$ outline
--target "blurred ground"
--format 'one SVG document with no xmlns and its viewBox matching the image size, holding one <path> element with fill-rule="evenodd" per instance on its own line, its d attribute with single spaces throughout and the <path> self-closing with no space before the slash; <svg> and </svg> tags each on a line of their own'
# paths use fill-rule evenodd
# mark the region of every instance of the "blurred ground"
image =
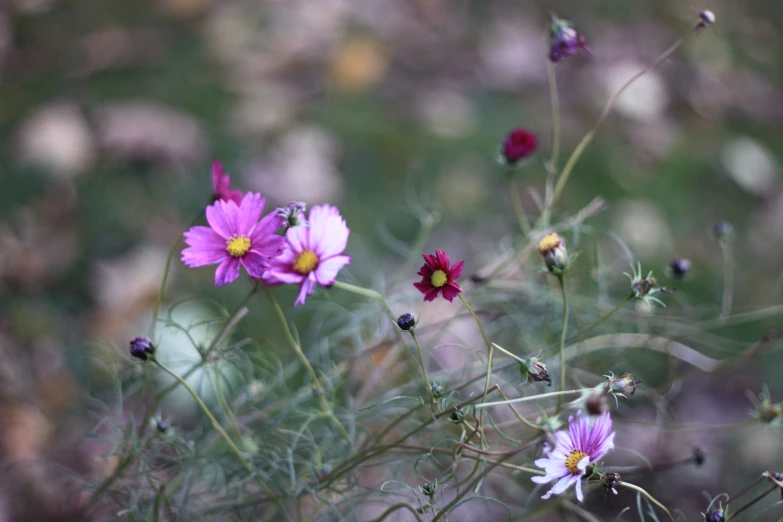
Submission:
<svg viewBox="0 0 783 522">
<path fill-rule="evenodd" d="M 55 484 L 40 479 L 47 466 L 19 462 L 59 462 L 81 474 L 100 474 L 102 463 L 78 442 L 95 421 L 89 396 L 111 392 L 112 380 L 94 364 L 96 343 L 113 346 L 122 358 L 127 341 L 147 326 L 168 249 L 210 198 L 209 164 L 220 158 L 240 188 L 262 191 L 274 207 L 296 200 L 339 204 L 353 233 L 349 249 L 355 260 L 349 272 L 368 283 L 399 264 L 392 238 L 412 242 L 419 224 L 412 210 L 418 202 L 437 206 L 443 217 L 436 243 L 475 270 L 515 227 L 494 156 L 507 130 L 520 125 L 537 132 L 543 150 L 527 168 L 526 186 L 542 191 L 551 125 L 544 34 L 548 9 L 576 22 L 594 52 L 558 64 L 564 149 L 567 154 L 592 123 L 609 95 L 694 23 L 693 8 L 714 10 L 718 22 L 627 92 L 575 171 L 560 207 L 572 213 L 602 194 L 611 208 L 590 224 L 618 235 L 649 268 L 661 271 L 675 254 L 693 259 L 694 273 L 677 297 L 678 307 L 718 312 L 721 288 L 720 250 L 708 232 L 718 219 L 730 220 L 737 230 L 737 306 L 780 303 L 783 260 L 783 186 L 781 179 L 783 109 L 781 88 L 783 3 L 772 1 L 686 3 L 673 0 L 608 1 L 298 0 L 191 0 L 123 1 L 7 0 L 0 4 L 0 397 L 3 476 L 0 480 L 0 520 L 55 520 L 63 501 Z M 690 384 L 688 400 L 699 423 L 740 421 L 747 406 L 741 394 L 767 381 L 780 397 L 780 357 L 768 356 L 726 382 L 705 377 Z M 734 451 L 733 472 L 742 478 L 781 461 L 781 449 L 761 430 L 751 442 L 732 441 L 720 451 Z M 203 292 L 223 303 L 235 303 L 244 289 L 211 289 L 208 270 L 185 271 L 176 261 L 169 291 L 172 299 Z M 751 344 L 778 321 L 771 320 L 722 332 Z M 697 494 L 672 484 L 661 500 Z M 248 325 L 248 333 L 264 336 L 261 326 Z M 534 198 L 524 197 L 525 208 L 535 209 Z"/>
</svg>

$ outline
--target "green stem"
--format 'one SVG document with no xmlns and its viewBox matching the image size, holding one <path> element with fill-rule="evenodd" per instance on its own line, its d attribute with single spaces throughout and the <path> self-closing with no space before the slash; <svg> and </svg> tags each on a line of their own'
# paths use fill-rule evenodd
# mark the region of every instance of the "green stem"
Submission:
<svg viewBox="0 0 783 522">
<path fill-rule="evenodd" d="M 315 389 L 319 405 L 325 416 L 334 424 L 336 428 L 349 444 L 351 444 L 351 438 L 347 431 L 334 414 L 329 403 L 324 396 L 323 388 L 315 371 L 303 351 L 301 347 L 294 337 L 288 325 L 288 323 L 282 310 L 274 297 L 271 293 L 268 288 L 264 287 L 264 291 L 274 308 L 279 320 L 282 325 L 287 339 L 291 347 L 304 366 L 310 378 Z"/>
<path fill-rule="evenodd" d="M 668 509 L 645 490 L 642 488 L 633 484 L 625 482 L 620 482 L 619 486 L 625 487 L 634 490 L 643 495 L 651 502 L 657 506 L 664 511 L 670 521 L 671 522 L 675 522 L 673 517 Z"/>
<path fill-rule="evenodd" d="M 560 381 L 559 386 L 561 392 L 565 389 L 566 379 L 565 345 L 568 326 L 569 312 L 569 306 L 565 278 L 563 274 L 558 274 L 558 280 L 561 288 L 563 304 L 563 324 L 561 332 L 559 355 L 560 369 Z M 562 396 L 558 396 L 557 411 L 559 412 L 562 406 Z"/>
<path fill-rule="evenodd" d="M 731 243 L 727 243 L 721 242 L 721 247 L 723 255 L 724 281 L 724 285 L 722 299 L 722 307 L 720 317 L 720 322 L 725 322 L 729 317 L 731 313 L 734 288 L 734 268 L 733 247 Z"/>
<path fill-rule="evenodd" d="M 507 174 L 509 185 L 508 189 L 511 205 L 520 227 L 524 233 L 525 237 L 529 237 L 531 232 L 531 227 L 529 221 L 525 212 L 517 189 L 514 175 L 511 173 Z"/>
<path fill-rule="evenodd" d="M 581 140 L 569 158 L 560 175 L 551 198 L 547 203 L 541 218 L 541 223 L 546 223 L 550 213 L 560 196 L 576 163 L 594 136 L 601 124 L 606 120 L 618 98 L 630 85 L 663 62 L 689 39 L 693 35 L 697 33 L 703 26 L 697 25 L 687 33 L 680 38 L 649 65 L 640 71 L 623 84 L 609 99 L 603 109 L 597 121 Z"/>
<path fill-rule="evenodd" d="M 571 390 L 552 392 L 536 395 L 501 401 L 486 403 L 486 402 L 473 406 L 477 409 L 482 409 L 487 407 L 504 405 L 522 402 L 532 401 L 544 399 L 552 397 L 557 397 L 572 394 L 578 394 L 582 393 L 583 389 L 578 389 L 576 390 Z"/>
<path fill-rule="evenodd" d="M 529 421 L 523 416 L 519 413 L 517 409 L 512 405 L 514 404 L 509 404 L 509 407 L 515 415 L 519 421 L 523 422 L 524 424 L 533 429 L 539 431 L 543 431 L 543 428 Z M 509 401 L 508 397 L 498 385 L 498 393 L 502 396 L 504 400 Z"/>
<path fill-rule="evenodd" d="M 422 372 L 425 383 L 425 387 L 427 388 L 430 398 L 430 402 L 432 413 L 436 413 L 436 400 L 432 389 L 432 385 L 429 379 L 427 372 L 423 354 L 419 341 L 413 329 L 409 330 L 409 331 L 415 343 L 418 353 L 419 360 L 421 365 Z"/>
<path fill-rule="evenodd" d="M 522 364 L 526 364 L 526 361 L 510 352 L 499 345 L 495 343 L 493 343 L 493 347 L 498 350 L 512 358 Z"/>
<path fill-rule="evenodd" d="M 214 365 L 215 380 L 214 385 L 217 398 L 225 414 L 231 422 L 237 437 L 237 441 L 241 439 L 241 433 L 238 422 L 223 393 L 221 383 L 221 375 L 217 364 Z"/>
<path fill-rule="evenodd" d="M 339 281 L 335 281 L 332 286 L 336 288 L 360 295 L 376 300 L 380 303 L 392 321 L 396 321 L 396 317 L 383 296 L 378 292 L 374 290 L 368 289 L 362 287 Z"/>
</svg>

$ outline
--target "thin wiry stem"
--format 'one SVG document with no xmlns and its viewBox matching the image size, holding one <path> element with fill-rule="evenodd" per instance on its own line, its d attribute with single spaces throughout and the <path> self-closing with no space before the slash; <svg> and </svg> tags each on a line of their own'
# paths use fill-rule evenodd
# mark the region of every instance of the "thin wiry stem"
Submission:
<svg viewBox="0 0 783 522">
<path fill-rule="evenodd" d="M 475 408 L 479 409 L 494 406 L 510 404 L 514 403 L 532 401 L 544 399 L 552 397 L 557 397 L 572 394 L 578 394 L 582 393 L 583 389 L 573 390 L 559 391 L 536 395 L 501 401 L 477 404 Z"/>
<path fill-rule="evenodd" d="M 409 330 L 409 331 L 414 341 L 416 346 L 424 380 L 430 399 L 431 412 L 436 413 L 436 401 L 430 380 L 429 379 L 427 372 L 423 354 L 419 341 L 413 329 Z"/>
<path fill-rule="evenodd" d="M 559 354 L 560 368 L 560 381 L 559 386 L 561 392 L 565 389 L 566 377 L 565 345 L 568 327 L 569 313 L 569 306 L 565 278 L 563 274 L 558 274 L 558 279 L 561 289 L 563 304 L 563 323 L 561 333 Z M 556 410 L 559 412 L 562 406 L 563 395 L 559 395 Z"/>
<path fill-rule="evenodd" d="M 723 256 L 723 289 L 721 313 L 719 318 L 721 322 L 725 322 L 729 317 L 731 313 L 734 289 L 734 267 L 733 244 L 730 242 L 721 242 L 721 248 Z"/>
<path fill-rule="evenodd" d="M 737 509 L 732 513 L 729 516 L 727 520 L 732 520 L 736 517 L 742 512 L 758 502 L 771 493 L 779 489 L 777 485 L 773 485 L 772 487 L 759 495 L 747 503 L 743 506 Z"/>
<path fill-rule="evenodd" d="M 642 488 L 633 484 L 626 482 L 621 482 L 617 485 L 624 487 L 634 490 L 643 495 L 651 502 L 660 508 L 667 516 L 670 522 L 675 522 L 673 517 L 668 509 L 645 490 Z"/>
<path fill-rule="evenodd" d="M 559 157 L 560 151 L 560 126 L 559 99 L 555 67 L 551 60 L 547 60 L 547 65 L 548 79 L 551 103 L 552 130 L 551 137 L 551 143 L 552 147 L 550 160 L 547 166 L 547 177 L 545 199 L 546 202 L 551 198 L 554 178 L 558 170 Z"/>
<path fill-rule="evenodd" d="M 509 172 L 507 175 L 509 185 L 508 188 L 511 205 L 520 227 L 524 233 L 525 237 L 529 237 L 531 232 L 531 226 L 523 207 L 516 185 L 516 181 L 513 173 Z"/>
</svg>

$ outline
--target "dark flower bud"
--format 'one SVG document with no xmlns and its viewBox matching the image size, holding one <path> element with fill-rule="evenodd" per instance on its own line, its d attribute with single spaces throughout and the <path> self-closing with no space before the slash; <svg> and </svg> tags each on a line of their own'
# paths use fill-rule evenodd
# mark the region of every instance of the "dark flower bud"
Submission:
<svg viewBox="0 0 783 522">
<path fill-rule="evenodd" d="M 422 493 L 432 498 L 435 494 L 438 486 L 437 482 L 433 483 L 426 483 L 418 488 Z"/>
<path fill-rule="evenodd" d="M 155 348 L 150 339 L 145 337 L 138 337 L 130 341 L 130 354 L 134 357 L 143 360 L 154 358 Z"/>
<path fill-rule="evenodd" d="M 582 49 L 589 53 L 591 52 L 583 36 L 574 29 L 571 22 L 553 16 L 553 20 L 549 27 L 550 45 L 550 60 L 554 63 L 558 63 L 562 58 L 577 54 L 578 50 Z"/>
<path fill-rule="evenodd" d="M 686 258 L 676 258 L 670 263 L 670 267 L 674 276 L 681 277 L 685 275 L 690 271 L 691 267 L 691 261 Z"/>
<path fill-rule="evenodd" d="M 718 508 L 714 508 L 709 511 L 705 515 L 705 522 L 725 522 L 725 518 L 723 509 Z"/>
<path fill-rule="evenodd" d="M 397 326 L 403 331 L 410 331 L 414 328 L 416 323 L 415 319 L 413 315 L 409 313 L 405 313 L 398 318 L 396 322 Z"/>
<path fill-rule="evenodd" d="M 168 422 L 162 419 L 158 419 L 157 421 L 156 419 L 156 429 L 161 433 L 165 433 L 169 430 L 169 426 Z"/>
<path fill-rule="evenodd" d="M 440 385 L 435 383 L 431 383 L 431 388 L 433 397 L 437 399 L 441 397 L 443 394 L 445 390 L 444 390 L 443 386 Z"/>
<path fill-rule="evenodd" d="M 607 472 L 602 474 L 600 479 L 603 486 L 609 490 L 616 495 L 618 493 L 616 489 L 621 483 L 621 477 L 619 473 L 613 472 Z"/>
<path fill-rule="evenodd" d="M 450 415 L 448 420 L 455 424 L 461 424 L 464 420 L 464 412 L 463 408 L 459 407 L 454 410 Z"/>
<path fill-rule="evenodd" d="M 720 221 L 714 225 L 713 231 L 716 238 L 719 242 L 726 242 L 732 240 L 734 236 L 734 230 L 732 225 L 728 222 L 724 221 Z"/>
<path fill-rule="evenodd" d="M 286 228 L 293 228 L 306 225 L 307 223 L 305 219 L 306 204 L 302 202 L 293 202 L 286 206 L 276 209 L 276 215 L 284 218 Z"/>
<path fill-rule="evenodd" d="M 520 369 L 522 377 L 525 382 L 529 379 L 538 382 L 546 381 L 550 387 L 552 382 L 552 380 L 548 373 L 546 365 L 533 356 L 530 359 L 526 359 L 524 364 L 520 362 Z"/>
<path fill-rule="evenodd" d="M 618 377 L 613 376 L 608 376 L 608 380 L 605 386 L 606 391 L 609 392 L 622 395 L 634 395 L 636 389 L 636 385 L 644 381 L 635 381 L 630 373 L 627 373 Z"/>
<path fill-rule="evenodd" d="M 510 132 L 503 143 L 502 150 L 502 160 L 508 166 L 513 166 L 518 162 L 534 153 L 537 148 L 537 138 L 533 133 L 521 128 L 517 128 Z"/>
<path fill-rule="evenodd" d="M 706 453 L 703 449 L 698 447 L 694 447 L 693 452 L 693 462 L 698 466 L 702 466 L 706 459 Z"/>
<path fill-rule="evenodd" d="M 596 391 L 592 391 L 588 396 L 585 402 L 585 408 L 588 414 L 595 416 L 601 415 L 610 409 L 610 405 L 606 393 Z"/>
</svg>

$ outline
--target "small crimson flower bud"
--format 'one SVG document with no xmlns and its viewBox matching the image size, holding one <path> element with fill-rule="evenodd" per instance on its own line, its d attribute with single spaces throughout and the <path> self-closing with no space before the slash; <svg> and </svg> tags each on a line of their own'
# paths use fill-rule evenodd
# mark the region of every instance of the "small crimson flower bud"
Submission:
<svg viewBox="0 0 783 522">
<path fill-rule="evenodd" d="M 418 488 L 422 493 L 432 498 L 435 494 L 438 486 L 437 482 L 433 483 L 426 483 Z"/>
<path fill-rule="evenodd" d="M 705 522 L 725 522 L 725 518 L 723 509 L 718 508 L 714 508 L 709 511 L 705 515 Z"/>
<path fill-rule="evenodd" d="M 512 166 L 521 160 L 533 154 L 537 148 L 537 138 L 533 133 L 525 129 L 520 128 L 516 128 L 509 133 L 503 143 L 502 150 L 502 161 L 508 166 Z"/>
<path fill-rule="evenodd" d="M 155 352 L 155 348 L 150 339 L 145 337 L 138 337 L 130 341 L 130 354 L 134 357 L 145 361 L 154 357 Z"/>
<path fill-rule="evenodd" d="M 568 266 L 568 255 L 564 239 L 555 232 L 544 237 L 539 243 L 537 248 L 543 259 L 549 271 L 556 274 L 562 274 Z"/>
<path fill-rule="evenodd" d="M 734 237 L 734 231 L 733 227 L 730 222 L 724 221 L 720 221 L 714 225 L 713 230 L 716 239 L 720 242 L 726 242 L 731 241 Z"/>
<path fill-rule="evenodd" d="M 397 319 L 396 323 L 400 330 L 405 331 L 409 331 L 414 329 L 416 323 L 415 319 L 413 315 L 409 313 L 405 313 Z"/>
<path fill-rule="evenodd" d="M 680 278 L 687 274 L 691 268 L 691 261 L 686 258 L 676 258 L 670 263 L 670 267 L 674 276 Z"/>
<path fill-rule="evenodd" d="M 525 363 L 520 363 L 520 368 L 523 380 L 526 381 L 529 379 L 538 382 L 546 381 L 550 387 L 552 382 L 552 380 L 548 373 L 546 365 L 534 357 L 525 360 Z"/>
<path fill-rule="evenodd" d="M 575 55 L 581 48 L 590 54 L 590 50 L 583 36 L 574 29 L 571 22 L 553 16 L 553 20 L 549 27 L 550 45 L 550 53 L 549 58 L 553 63 L 557 63 L 564 57 Z"/>
<path fill-rule="evenodd" d="M 464 412 L 463 408 L 459 407 L 454 410 L 450 415 L 448 420 L 455 424 L 461 424 L 464 420 Z"/>
<path fill-rule="evenodd" d="M 613 472 L 606 472 L 602 474 L 600 479 L 603 486 L 609 490 L 616 495 L 618 493 L 616 489 L 621 483 L 621 477 L 619 473 Z"/>
<path fill-rule="evenodd" d="M 437 399 L 441 397 L 445 391 L 443 387 L 443 386 L 440 385 L 435 383 L 431 383 L 431 388 L 433 396 L 433 397 Z"/>
<path fill-rule="evenodd" d="M 302 202 L 293 202 L 286 206 L 276 209 L 276 215 L 284 218 L 286 228 L 295 228 L 295 227 L 307 225 L 305 218 L 306 204 Z"/>
</svg>

